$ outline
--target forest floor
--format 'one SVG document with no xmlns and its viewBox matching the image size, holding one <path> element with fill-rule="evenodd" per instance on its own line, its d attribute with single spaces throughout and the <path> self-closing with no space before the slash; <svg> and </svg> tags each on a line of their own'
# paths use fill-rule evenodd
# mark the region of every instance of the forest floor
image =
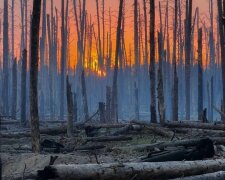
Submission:
<svg viewBox="0 0 225 180">
<path fill-rule="evenodd" d="M 160 142 L 171 142 L 181 140 L 187 140 L 191 138 L 200 138 L 208 136 L 203 133 L 194 130 L 177 132 L 175 133 L 171 131 L 171 136 L 166 137 L 147 129 L 136 131 L 131 130 L 124 135 L 130 138 L 129 140 L 102 142 L 87 142 L 87 138 L 84 130 L 79 130 L 75 133 L 73 138 L 67 138 L 66 134 L 51 135 L 41 134 L 41 141 L 47 139 L 62 144 L 66 150 L 59 153 L 49 152 L 44 150 L 39 154 L 33 154 L 31 151 L 31 138 L 27 136 L 19 135 L 19 132 L 23 132 L 27 130 L 19 127 L 21 126 L 14 124 L 8 126 L 9 130 L 1 130 L 1 153 L 2 173 L 3 179 L 19 179 L 27 174 L 35 174 L 38 170 L 42 169 L 49 164 L 51 156 L 59 156 L 53 164 L 81 164 L 96 163 L 127 162 L 135 162 L 148 155 L 149 150 L 145 149 L 141 150 L 136 148 L 143 145 L 160 144 Z M 213 147 L 216 149 L 213 159 L 218 159 L 225 158 L 225 147 L 222 145 Z M 106 136 L 115 132 L 118 129 L 109 129 L 102 128 L 97 131 L 97 136 Z M 79 150 L 79 147 L 87 147 L 98 146 L 104 146 L 104 148 L 87 150 Z M 2 135 L 10 133 L 8 137 Z M 10 137 L 10 134 L 14 134 L 15 136 Z M 157 151 L 157 148 L 153 149 Z"/>
</svg>

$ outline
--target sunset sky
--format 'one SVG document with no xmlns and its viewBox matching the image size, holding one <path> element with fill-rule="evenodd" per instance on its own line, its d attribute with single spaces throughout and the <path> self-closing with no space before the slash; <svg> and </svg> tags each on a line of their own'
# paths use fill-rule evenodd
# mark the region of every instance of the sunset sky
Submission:
<svg viewBox="0 0 225 180">
<path fill-rule="evenodd" d="M 76 34 L 76 30 L 74 16 L 73 4 L 73 0 L 69 0 L 69 19 L 70 37 L 69 42 L 70 40 L 70 63 L 71 67 L 74 67 L 76 63 L 76 40 L 77 42 Z M 133 49 L 133 0 L 125 0 L 125 5 L 126 9 L 125 14 L 125 33 L 126 45 L 128 48 L 130 44 Z M 116 27 L 118 12 L 119 0 L 105 0 L 105 24 L 106 34 L 109 29 L 108 17 L 109 15 L 109 8 L 111 8 L 112 14 L 112 27 L 113 37 L 112 41 L 115 46 L 115 41 Z M 15 55 L 18 59 L 20 52 L 19 46 L 20 47 L 21 26 L 20 11 L 20 0 L 15 0 Z M 199 7 L 200 13 L 200 19 L 208 24 L 209 20 L 209 0 L 193 0 L 193 17 L 196 7 Z M 88 18 L 91 14 L 92 19 L 96 25 L 97 18 L 96 17 L 96 0 L 87 0 L 87 6 Z M 9 41 L 11 41 L 11 0 L 8 0 L 9 4 Z M 173 2 L 174 1 L 170 0 L 170 6 L 169 15 L 170 27 L 172 27 L 173 8 Z M 216 2 L 217 1 L 213 0 L 214 4 L 214 20 L 215 32 L 216 33 L 216 27 L 217 7 Z M 1 26 L 3 22 L 3 0 L 0 0 L 0 12 Z M 156 0 L 156 25 L 158 30 L 159 25 L 158 6 L 158 0 Z M 54 4 L 60 13 L 61 10 L 61 0 L 53 0 Z M 28 8 L 29 15 L 32 8 L 32 0 L 28 0 L 29 7 Z M 50 13 L 50 0 L 47 0 L 47 13 Z M 2 25 L 1 28 L 1 42 L 0 46 L 1 50 L 0 55 L 2 58 Z M 140 5 L 141 10 L 141 14 L 143 14 L 143 9 L 142 0 L 139 0 L 141 7 Z M 100 12 L 101 14 L 102 1 L 103 0 L 99 0 L 100 6 Z M 162 8 L 165 4 L 165 0 L 162 1 Z M 9 42 L 9 49 L 11 49 L 11 42 Z M 147 6 L 149 12 L 149 2 Z M 216 34 L 214 33 L 214 38 L 216 38 Z M 95 28 L 96 34 L 98 29 Z M 58 26 L 61 26 L 60 21 Z M 183 14 L 185 9 L 183 7 Z M 148 22 L 149 20 L 149 14 L 148 15 Z M 165 17 L 163 14 L 163 20 Z M 97 54 L 94 51 L 93 54 Z M 169 36 L 172 37 L 172 34 Z M 183 4 L 185 1 L 183 0 Z"/>
</svg>

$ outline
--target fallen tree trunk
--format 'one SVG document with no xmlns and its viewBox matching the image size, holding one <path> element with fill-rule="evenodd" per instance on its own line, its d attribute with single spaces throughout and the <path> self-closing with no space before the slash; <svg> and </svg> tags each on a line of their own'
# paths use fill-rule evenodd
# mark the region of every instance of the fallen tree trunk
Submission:
<svg viewBox="0 0 225 180">
<path fill-rule="evenodd" d="M 225 131 L 221 130 L 213 130 L 205 129 L 189 128 L 171 128 L 171 130 L 177 133 L 182 133 L 186 134 L 191 133 L 197 133 L 204 134 L 211 137 L 211 136 L 215 136 L 218 137 L 223 136 L 221 137 L 225 136 Z"/>
<path fill-rule="evenodd" d="M 91 124 L 87 123 L 86 125 L 85 123 L 85 127 L 90 127 L 99 129 L 100 128 L 108 128 L 106 129 L 111 128 L 121 128 L 126 126 L 128 124 Z"/>
<path fill-rule="evenodd" d="M 173 180 L 210 180 L 214 179 L 219 180 L 224 180 L 225 178 L 225 171 L 220 171 L 212 173 L 211 173 L 194 176 L 191 176 L 183 178 L 177 178 Z"/>
<path fill-rule="evenodd" d="M 158 135 L 165 137 L 172 137 L 173 133 L 173 132 L 168 131 L 168 129 L 164 130 L 165 129 L 156 124 L 144 122 L 145 121 L 136 121 L 134 120 L 129 123 L 134 124 L 135 124 L 143 126 L 147 129 Z"/>
<path fill-rule="evenodd" d="M 171 122 L 165 122 L 164 126 L 166 127 L 173 128 L 179 128 L 177 127 L 186 128 L 191 128 L 206 129 L 219 130 L 223 130 L 224 132 L 225 128 L 225 124 L 221 124 L 205 123 L 199 123 L 201 122 L 196 123 L 182 122 L 183 121 L 178 122 L 174 122 L 175 121 Z"/>
<path fill-rule="evenodd" d="M 134 178 L 141 179 L 164 179 L 182 177 L 202 174 L 203 173 L 210 173 L 218 171 L 225 171 L 225 159 L 219 159 L 217 160 L 195 161 L 181 161 L 177 162 L 175 161 L 167 163 L 163 162 L 158 162 L 150 163 L 146 162 L 140 163 L 120 163 L 98 164 L 85 164 L 79 165 L 75 164 L 67 165 L 57 165 L 49 166 L 45 167 L 43 171 L 38 171 L 38 178 L 47 179 L 68 179 L 66 180 L 79 179 L 130 179 Z"/>
<path fill-rule="evenodd" d="M 147 150 L 148 151 L 152 151 L 156 148 L 161 149 L 163 149 L 167 147 L 175 147 L 182 146 L 186 147 L 193 146 L 197 145 L 201 139 L 190 139 L 188 140 L 183 140 L 167 142 L 161 142 L 153 144 L 145 144 L 130 146 L 129 148 L 134 150 L 141 151 Z M 213 142 L 214 144 L 218 145 L 225 144 L 225 137 L 212 137 L 214 138 L 210 138 Z"/>
<path fill-rule="evenodd" d="M 40 134 L 55 135 L 62 134 L 66 133 L 67 129 L 66 131 L 66 127 L 62 126 L 64 127 L 48 128 L 40 129 Z M 11 132 L 7 133 L 9 132 L 0 133 L 0 138 L 14 138 L 29 137 L 31 136 L 31 132 L 29 131 L 25 132 Z"/>
<path fill-rule="evenodd" d="M 89 137 L 85 139 L 88 143 L 89 141 L 93 142 L 100 142 L 115 141 L 123 141 L 132 140 L 132 137 L 122 136 L 104 136 L 100 137 Z"/>
</svg>

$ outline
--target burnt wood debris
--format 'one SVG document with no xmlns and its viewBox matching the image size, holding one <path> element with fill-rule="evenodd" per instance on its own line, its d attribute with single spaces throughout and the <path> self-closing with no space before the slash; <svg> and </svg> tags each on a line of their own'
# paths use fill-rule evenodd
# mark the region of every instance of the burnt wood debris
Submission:
<svg viewBox="0 0 225 180">
<path fill-rule="evenodd" d="M 0 4 L 0 60 L 0 164 L 0 179 L 35 179 L 39 180 L 56 179 L 153 179 L 188 179 L 192 180 L 225 179 L 225 0 L 118 0 L 114 1 L 106 0 L 3 0 Z"/>
</svg>

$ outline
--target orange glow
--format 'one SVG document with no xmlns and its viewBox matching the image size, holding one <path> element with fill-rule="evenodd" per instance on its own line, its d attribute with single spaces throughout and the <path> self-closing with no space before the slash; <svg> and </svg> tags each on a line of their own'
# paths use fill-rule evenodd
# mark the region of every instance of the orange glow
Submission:
<svg viewBox="0 0 225 180">
<path fill-rule="evenodd" d="M 133 66 L 134 64 L 133 46 L 134 42 L 133 34 L 133 0 L 125 0 L 125 36 L 126 54 L 128 63 L 126 64 Z M 106 58 L 107 48 L 107 33 L 109 33 L 109 8 L 111 8 L 112 26 L 112 57 L 111 68 L 113 68 L 114 64 L 116 33 L 118 10 L 119 5 L 118 0 L 105 0 L 105 37 L 104 41 L 105 45 L 105 51 L 104 58 Z M 73 5 L 73 1 L 69 0 L 69 44 L 68 50 L 70 59 L 69 64 L 70 68 L 72 69 L 76 68 L 77 64 L 77 35 L 74 14 Z M 92 52 L 91 63 L 88 56 L 88 43 L 89 39 L 87 36 L 86 47 L 85 60 L 84 64 L 84 68 L 96 73 L 100 77 L 104 77 L 107 75 L 105 69 L 100 69 L 98 63 L 97 56 L 96 41 L 93 35 L 92 42 Z M 19 60 L 20 54 L 21 25 L 20 12 L 20 3 L 16 1 L 15 8 L 15 26 L 18 28 L 15 28 L 15 55 Z M 89 24 L 91 17 L 96 37 L 96 39 L 98 34 L 97 31 L 96 1 L 92 0 L 86 0 L 87 8 L 87 21 Z M 193 16 L 196 7 L 199 6 L 200 10 L 200 18 L 203 22 L 205 20 L 207 28 L 209 27 L 209 23 L 208 19 L 203 19 L 208 15 L 208 0 L 193 0 Z M 61 0 L 54 0 L 54 5 L 58 10 L 58 59 L 57 59 L 59 70 L 60 68 L 60 59 L 61 37 L 61 11 Z M 173 11 L 172 7 L 169 11 L 169 25 L 170 47 L 170 56 L 172 61 L 172 41 L 173 35 L 172 28 Z M 156 31 L 156 36 L 159 29 L 160 20 L 159 22 L 159 9 L 158 5 L 159 1 L 156 0 Z M 142 42 L 144 45 L 144 33 L 143 10 L 143 1 L 139 1 L 140 5 L 142 26 Z M 194 58 L 193 62 L 197 63 L 197 33 L 195 29 L 194 38 Z M 206 44 L 207 42 L 204 41 L 203 50 L 203 64 L 205 68 L 208 65 L 206 61 L 206 53 L 207 55 Z M 214 31 L 216 34 L 216 22 L 217 10 L 216 3 L 214 3 Z M 165 12 L 165 4 L 161 1 L 163 9 L 162 8 L 163 13 L 162 18 L 164 24 Z M 102 18 L 100 17 L 101 29 L 101 40 L 103 44 L 102 22 Z M 47 1 L 47 13 L 50 14 L 50 2 L 52 1 Z M 30 3 L 28 8 L 28 12 L 31 12 L 32 8 L 32 1 L 27 1 Z M 141 43 L 141 57 L 140 61 L 143 65 L 143 59 L 142 55 L 143 47 Z M 98 1 L 100 2 L 100 16 L 103 16 L 101 10 L 102 6 L 102 1 Z M 149 13 L 148 15 L 148 41 L 149 43 Z M 156 62 L 158 57 L 157 50 L 158 46 L 156 42 Z M 184 19 L 184 14 L 185 8 L 183 8 L 182 23 Z M 214 33 L 215 43 L 217 43 L 218 39 Z M 0 8 L 3 8 L 3 0 L 0 3 Z M 9 29 L 9 40 L 11 37 L 11 29 Z M 46 41 L 46 49 L 48 49 L 48 38 Z M 48 64 L 48 55 L 44 63 Z M 147 5 L 147 12 L 149 12 L 149 2 Z M 11 23 L 11 19 L 9 17 L 9 28 Z M 131 60 L 129 54 L 130 50 L 131 47 Z M 28 22 L 30 22 L 30 18 L 28 15 Z M 40 36 L 43 34 L 40 30 Z M 205 39 L 203 31 L 203 40 Z M 148 52 L 150 44 L 148 43 Z M 174 6 L 170 3 L 170 7 Z M 2 50 L 0 55 L 2 58 Z M 184 52 L 183 54 L 183 62 L 184 60 Z M 199 24 L 203 26 L 202 22 Z M 9 42 L 10 46 L 11 49 L 11 44 Z M 56 15 L 54 11 L 54 16 Z M 29 38 L 29 31 L 28 36 Z M 156 39 L 157 42 L 157 36 Z"/>
</svg>

